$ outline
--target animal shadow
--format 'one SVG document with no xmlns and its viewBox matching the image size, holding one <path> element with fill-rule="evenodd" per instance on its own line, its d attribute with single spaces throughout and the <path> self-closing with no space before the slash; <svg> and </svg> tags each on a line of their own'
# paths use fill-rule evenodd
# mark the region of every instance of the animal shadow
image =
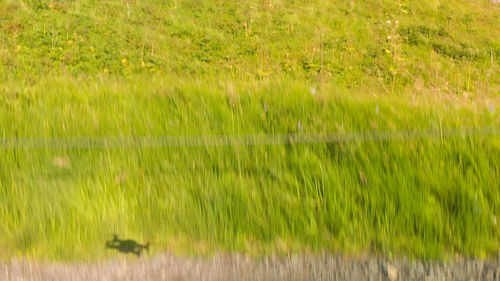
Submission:
<svg viewBox="0 0 500 281">
<path fill-rule="evenodd" d="M 133 240 L 120 240 L 117 235 L 114 235 L 114 239 L 109 241 L 106 241 L 106 248 L 115 249 L 120 252 L 125 253 L 132 253 L 136 255 L 136 256 L 140 256 L 142 251 L 144 250 L 149 251 L 149 247 L 150 243 L 149 243 L 142 245 Z"/>
</svg>

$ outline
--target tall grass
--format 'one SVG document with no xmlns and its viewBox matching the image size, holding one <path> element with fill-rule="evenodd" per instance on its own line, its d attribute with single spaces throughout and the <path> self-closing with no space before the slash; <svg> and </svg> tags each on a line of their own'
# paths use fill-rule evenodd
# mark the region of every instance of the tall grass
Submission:
<svg viewBox="0 0 500 281">
<path fill-rule="evenodd" d="M 89 259 L 110 257 L 103 244 L 115 234 L 151 243 L 152 253 L 166 250 L 186 254 L 207 254 L 217 250 L 249 252 L 255 254 L 297 251 L 332 251 L 445 259 L 456 254 L 483 257 L 499 252 L 499 137 L 486 135 L 350 142 L 240 146 L 119 147 L 7 147 L 4 140 L 102 137 L 193 136 L 303 134 L 459 128 L 478 128 L 498 125 L 500 81 L 500 18 L 496 7 L 487 0 L 419 1 L 415 0 L 387 1 L 284 1 L 154 0 L 138 1 L 0 0 L 0 217 L 0 259 L 24 256 L 41 259 Z"/>
<path fill-rule="evenodd" d="M 497 252 L 500 230 L 495 219 L 500 215 L 499 175 L 500 143 L 497 136 L 461 137 L 333 143 L 238 146 L 128 148 L 80 148 L 2 149 L 0 165 L 0 243 L 3 258 L 25 256 L 41 259 L 78 259 L 103 258 L 114 254 L 104 249 L 104 241 L 116 234 L 152 243 L 152 253 L 166 250 L 182 254 L 208 254 L 214 251 L 242 251 L 255 254 L 329 250 L 350 253 L 369 252 L 385 255 L 404 255 L 423 258 L 446 258 L 457 254 L 484 257 Z M 441 99 L 415 98 L 412 104 L 408 103 L 409 96 L 375 98 L 365 94 L 348 95 L 326 88 L 312 96 L 310 88 L 295 82 L 280 81 L 260 84 L 198 82 L 170 83 L 160 79 L 153 83 L 89 82 L 75 83 L 62 79 L 49 81 L 9 96 L 3 95 L 0 110 L 3 137 L 162 136 L 237 135 L 287 133 L 307 133 L 476 127 L 498 125 L 499 114 L 487 103 L 462 99 L 451 105 Z"/>
</svg>

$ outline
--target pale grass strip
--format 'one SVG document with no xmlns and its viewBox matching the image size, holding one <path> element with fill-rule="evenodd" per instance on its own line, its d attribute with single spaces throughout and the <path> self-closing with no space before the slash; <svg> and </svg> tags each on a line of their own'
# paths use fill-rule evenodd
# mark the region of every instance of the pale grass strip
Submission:
<svg viewBox="0 0 500 281">
<path fill-rule="evenodd" d="M 0 149 L 52 149 L 119 148 L 164 147 L 241 146 L 266 145 L 304 144 L 325 143 L 339 143 L 396 140 L 433 139 L 439 139 L 459 137 L 484 136 L 500 136 L 500 127 L 488 126 L 490 127 L 464 128 L 450 128 L 415 130 L 369 131 L 311 134 L 300 133 L 288 134 L 280 134 L 232 135 L 175 136 L 104 137 L 48 137 L 26 138 L 4 137 L 0 139 Z"/>
</svg>

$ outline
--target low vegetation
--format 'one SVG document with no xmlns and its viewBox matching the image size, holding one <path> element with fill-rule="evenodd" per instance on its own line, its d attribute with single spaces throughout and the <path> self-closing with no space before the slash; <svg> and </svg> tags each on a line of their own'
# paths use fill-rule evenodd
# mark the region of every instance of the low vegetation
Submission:
<svg viewBox="0 0 500 281">
<path fill-rule="evenodd" d="M 256 254 L 327 251 L 345 253 L 446 259 L 459 255 L 486 258 L 500 249 L 500 192 L 500 145 L 499 134 L 500 52 L 500 10 L 489 1 L 278 1 L 149 0 L 145 1 L 65 1 L 4 0 L 0 2 L 0 187 L 0 259 L 27 257 L 38 259 L 96 259 L 115 255 L 103 245 L 115 235 L 151 244 L 151 254 L 168 250 L 180 254 L 209 254 L 219 250 Z M 226 136 L 339 133 L 387 131 L 396 136 L 407 131 L 444 132 L 450 128 L 464 133 L 453 136 L 434 134 L 419 137 L 310 143 L 285 142 L 281 144 L 170 146 L 66 146 L 64 140 L 89 137 L 106 139 L 151 136 Z M 475 128 L 475 134 L 465 134 L 467 128 Z M 61 140 L 58 145 L 46 145 L 52 140 Z"/>
</svg>

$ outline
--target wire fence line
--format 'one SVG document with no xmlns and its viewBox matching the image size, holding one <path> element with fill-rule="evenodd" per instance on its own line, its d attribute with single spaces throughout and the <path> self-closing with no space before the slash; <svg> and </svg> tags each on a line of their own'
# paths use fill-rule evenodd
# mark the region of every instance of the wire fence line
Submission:
<svg viewBox="0 0 500 281">
<path fill-rule="evenodd" d="M 4 150 L 13 149 L 71 149 L 126 148 L 183 147 L 224 146 L 244 146 L 298 144 L 333 143 L 363 142 L 374 141 L 395 140 L 438 139 L 479 136 L 500 136 L 500 126 L 487 126 L 489 127 L 443 128 L 416 130 L 364 131 L 352 132 L 343 132 L 312 134 L 301 133 L 285 134 L 232 135 L 173 136 L 152 136 L 130 137 L 48 137 L 27 138 L 7 137 L 0 138 L 0 149 Z"/>
</svg>

